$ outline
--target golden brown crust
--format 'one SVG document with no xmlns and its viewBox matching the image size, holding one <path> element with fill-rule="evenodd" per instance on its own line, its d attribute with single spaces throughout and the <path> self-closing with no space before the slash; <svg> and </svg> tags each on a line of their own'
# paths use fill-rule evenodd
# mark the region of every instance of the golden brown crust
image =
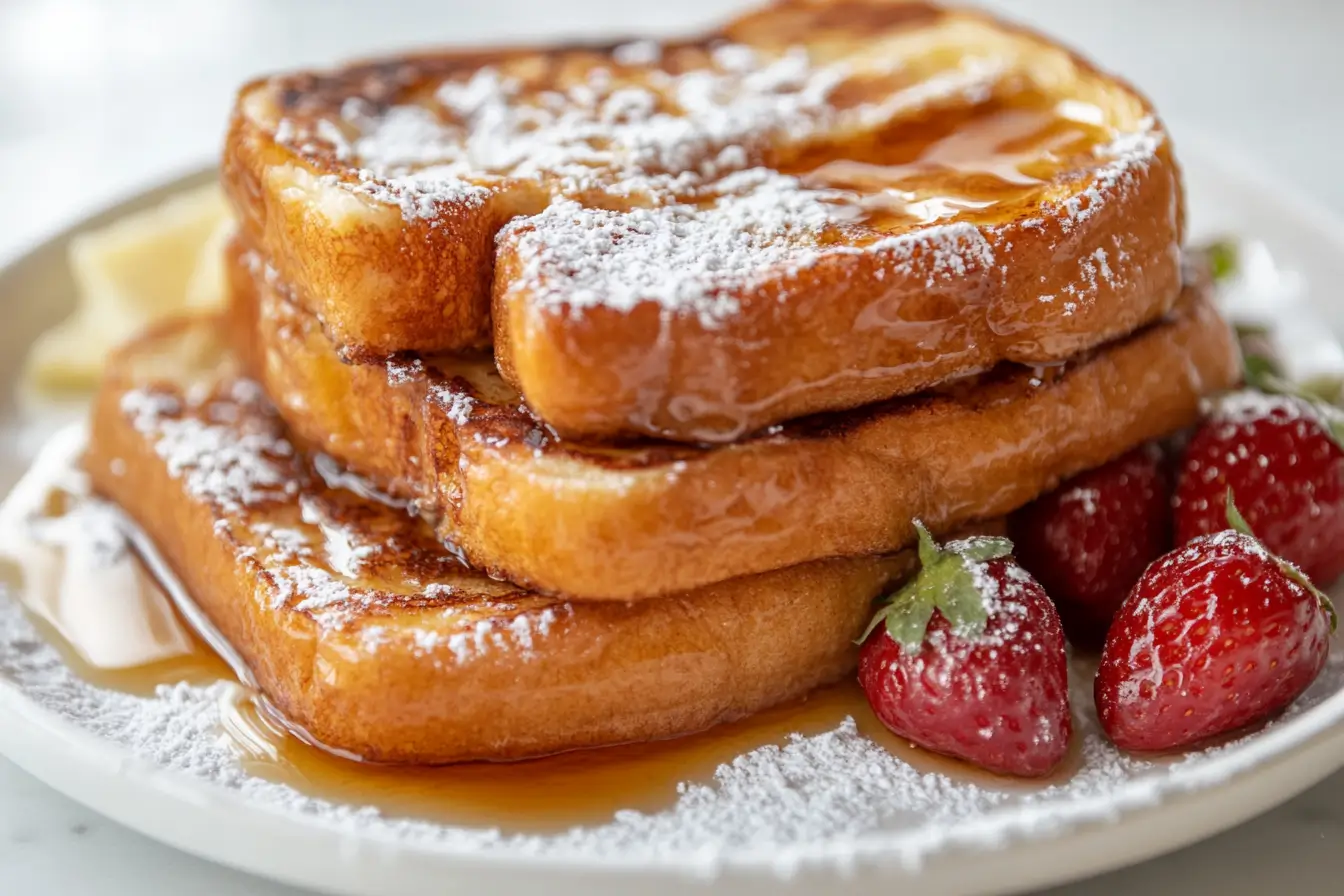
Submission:
<svg viewBox="0 0 1344 896">
<path fill-rule="evenodd" d="M 636 600 L 819 558 L 883 553 L 909 544 L 914 517 L 943 532 L 969 520 L 1004 515 L 1070 476 L 1195 421 L 1202 396 L 1234 385 L 1240 373 L 1235 340 L 1211 304 L 1207 285 L 1190 287 L 1170 318 L 1053 372 L 1007 367 L 947 388 L 850 412 L 809 417 L 740 443 L 708 449 L 657 443 L 598 448 L 559 440 L 528 414 L 486 361 L 397 359 L 381 365 L 343 365 L 315 321 L 242 263 L 234 263 L 233 326 L 252 370 L 299 436 L 439 516 L 441 535 L 462 549 L 473 563 L 540 590 L 590 599 Z"/>
<path fill-rule="evenodd" d="M 220 352 L 217 320 L 202 318 L 172 323 L 126 347 L 113 359 L 94 407 L 91 444 L 85 462 L 96 490 L 117 502 L 145 529 L 208 616 L 246 660 L 267 696 L 291 720 L 326 745 L 378 761 L 421 763 L 513 759 L 572 749 L 677 736 L 745 715 L 800 695 L 851 670 L 855 639 L 868 617 L 872 599 L 914 562 L 906 555 L 813 563 L 638 604 L 574 604 L 529 593 L 468 570 L 438 545 L 428 527 L 399 510 L 324 485 L 290 447 L 279 421 L 254 389 L 237 386 L 235 364 Z M 345 553 L 333 552 L 330 539 L 339 539 Z"/>
<path fill-rule="evenodd" d="M 1152 163 L 1130 175 L 1123 201 L 1099 201 L 1097 213 L 1076 224 L 1062 207 L 995 227 L 988 240 L 994 263 L 966 259 L 966 270 L 952 278 L 938 273 L 932 252 L 906 270 L 885 254 L 835 255 L 741 297 L 736 313 L 708 331 L 695 316 L 670 316 L 651 303 L 626 311 L 598 307 L 576 317 L 510 285 L 526 279 L 510 242 L 524 229 L 508 229 L 495 267 L 494 344 L 501 373 L 525 395 L 532 410 L 563 436 L 597 439 L 643 434 L 676 440 L 725 443 L 782 421 L 823 411 L 845 409 L 916 392 L 958 376 L 989 369 L 1001 361 L 1052 364 L 1129 333 L 1169 312 L 1180 291 L 1181 183 L 1169 147 L 1164 144 Z M 1095 269 L 1112 262 L 1126 275 L 1105 279 Z"/>
<path fill-rule="evenodd" d="M 785 419 L 905 395 L 1004 360 L 1053 363 L 1158 319 L 1177 299 L 1183 211 L 1180 177 L 1165 131 L 1143 96 L 1047 39 L 978 14 L 886 0 L 784 0 L 693 41 L 666 44 L 659 63 L 625 61 L 615 47 L 520 48 L 428 54 L 354 65 L 335 72 L 282 75 L 245 86 L 240 94 L 224 154 L 224 179 L 247 233 L 349 358 L 482 347 L 493 337 L 500 368 L 542 419 L 565 437 L 595 439 L 644 434 L 687 442 L 727 442 Z M 807 235 L 806 263 L 743 260 L 742 281 L 707 286 L 709 296 L 734 303 L 734 312 L 717 322 L 646 297 L 629 307 L 609 282 L 584 283 L 564 257 L 539 265 L 529 242 L 551 249 L 584 228 L 556 237 L 545 228 L 558 201 L 619 212 L 683 202 L 704 205 L 732 173 L 763 165 L 810 181 L 827 162 L 885 163 L 897 144 L 902 167 L 927 154 L 912 144 L 956 119 L 963 136 L 1024 110 L 1056 116 L 1061 100 L 1093 110 L 1103 124 L 1068 118 L 1069 127 L 1097 139 L 1046 151 L 1036 186 L 1008 190 L 988 211 L 963 210 L 937 221 L 868 219 Z M 456 189 L 424 191 L 371 171 L 354 137 L 323 138 L 342 128 L 358 133 L 348 102 L 370 119 L 413 105 L 450 134 L 466 120 L 435 93 L 440 84 L 494 68 L 518 82 L 526 101 L 587 84 L 596 68 L 615 73 L 615 84 L 652 92 L 663 112 L 677 109 L 682 96 L 657 78 L 719 67 L 713 48 L 725 41 L 754 48 L 768 60 L 799 44 L 818 65 L 852 55 L 857 74 L 835 89 L 808 126 L 763 127 L 764 136 L 711 129 L 689 161 L 641 160 L 632 171 L 598 162 L 581 177 L 537 158 L 495 167 L 454 157 Z M 871 182 L 854 188 L 862 198 L 887 198 L 917 186 L 931 196 L 979 197 L 987 176 L 952 156 L 952 177 L 917 165 L 884 191 Z M 963 80 L 965 86 L 864 117 L 855 112 L 942 79 Z M 436 157 L 392 168 L 416 173 L 443 161 Z M 995 151 L 1016 152 L 1011 121 Z M 944 232 L 948 223 L 972 226 L 975 238 Z M 582 307 L 573 298 L 584 291 L 605 297 Z M 715 155 L 726 146 L 739 147 L 730 163 Z M 620 220 L 616 226 L 637 230 L 648 222 Z M 279 139 L 285 128 L 307 136 Z M 645 181 L 677 174 L 659 187 Z"/>
</svg>

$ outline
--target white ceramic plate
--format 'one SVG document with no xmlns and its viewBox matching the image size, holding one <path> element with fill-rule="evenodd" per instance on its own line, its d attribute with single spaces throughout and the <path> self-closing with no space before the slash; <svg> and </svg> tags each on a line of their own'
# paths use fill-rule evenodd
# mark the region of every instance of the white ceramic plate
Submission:
<svg viewBox="0 0 1344 896">
<path fill-rule="evenodd" d="M 961 780 L 920 778 L 894 758 L 850 751 L 858 767 L 817 767 L 837 754 L 809 738 L 726 770 L 714 785 L 691 788 L 675 809 L 657 816 L 621 817 L 602 829 L 542 839 L 401 823 L 312 803 L 276 798 L 275 787 L 236 774 L 224 785 L 164 752 L 135 751 L 113 715 L 90 718 L 88 687 L 63 674 L 52 652 L 28 638 L 14 636 L 14 610 L 0 602 L 0 614 L 8 614 L 10 637 L 0 640 L 0 752 L 58 790 L 119 822 L 181 849 L 262 875 L 342 894 L 495 892 L 545 887 L 547 892 L 678 892 L 692 881 L 711 889 L 766 893 L 783 890 L 870 893 L 877 887 L 915 887 L 921 895 L 1009 893 L 1083 877 L 1153 856 L 1227 829 L 1286 800 L 1344 765 L 1344 645 L 1310 693 L 1285 718 L 1250 738 L 1172 763 L 1123 761 L 1091 731 L 1084 768 L 1073 781 L 1046 789 L 1014 788 L 997 794 Z M 1199 141 L 1184 143 L 1195 234 L 1231 232 L 1262 239 L 1284 266 L 1300 273 L 1316 313 L 1338 331 L 1344 323 L 1344 302 L 1333 301 L 1333 289 L 1344 280 L 1344 231 L 1327 214 L 1230 164 Z M 64 254 L 70 235 L 159 200 L 166 194 L 209 176 L 204 174 L 136 198 L 57 237 L 0 272 L 0 388 L 10 395 L 25 345 L 66 310 L 73 293 Z M 12 484 L 35 441 L 11 403 L 4 406 L 0 489 Z M 1085 699 L 1075 701 L 1089 730 Z"/>
</svg>

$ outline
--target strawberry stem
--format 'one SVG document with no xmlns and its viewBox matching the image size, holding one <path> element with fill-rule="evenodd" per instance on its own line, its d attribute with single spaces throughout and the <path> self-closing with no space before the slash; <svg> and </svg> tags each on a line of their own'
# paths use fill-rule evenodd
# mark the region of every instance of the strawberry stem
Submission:
<svg viewBox="0 0 1344 896">
<path fill-rule="evenodd" d="M 1225 512 L 1229 527 L 1239 533 L 1254 539 L 1258 540 L 1248 523 L 1237 507 L 1235 502 L 1233 490 L 1229 487 L 1226 494 L 1225 504 L 1226 508 Z"/>
</svg>

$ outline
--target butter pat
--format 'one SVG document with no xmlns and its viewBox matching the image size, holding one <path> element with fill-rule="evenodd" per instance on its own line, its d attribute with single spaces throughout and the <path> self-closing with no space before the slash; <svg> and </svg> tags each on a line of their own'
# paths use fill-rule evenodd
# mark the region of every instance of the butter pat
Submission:
<svg viewBox="0 0 1344 896">
<path fill-rule="evenodd" d="M 25 385 L 40 392 L 85 390 L 94 387 L 109 351 L 153 321 L 184 309 L 212 309 L 224 302 L 222 251 L 234 225 L 221 190 L 213 184 L 173 196 L 154 208 L 122 218 L 107 227 L 76 237 L 70 245 L 69 260 L 78 291 L 76 308 L 70 317 L 35 341 L 25 366 Z"/>
</svg>

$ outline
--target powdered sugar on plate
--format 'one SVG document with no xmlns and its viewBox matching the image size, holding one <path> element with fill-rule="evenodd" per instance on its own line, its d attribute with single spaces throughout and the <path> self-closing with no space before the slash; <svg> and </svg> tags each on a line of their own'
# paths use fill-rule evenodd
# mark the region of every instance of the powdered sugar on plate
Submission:
<svg viewBox="0 0 1344 896">
<path fill-rule="evenodd" d="M 911 866 L 954 846 L 997 847 L 1020 838 L 1048 836 L 1066 825 L 1106 820 L 1125 810 L 1156 804 L 1165 796 L 1213 785 L 1276 755 L 1283 743 L 1324 731 L 1344 717 L 1344 659 L 1339 652 L 1308 694 L 1268 730 L 1232 743 L 1171 762 L 1124 758 L 1100 737 L 1090 708 L 1081 713 L 1082 765 L 1066 782 L 1044 786 L 989 783 L 921 772 L 858 733 L 851 719 L 829 732 L 751 751 L 718 769 L 712 781 L 684 785 L 673 808 L 657 813 L 618 812 L 609 823 L 547 836 L 514 834 L 506 830 L 464 828 L 381 816 L 372 808 L 329 803 L 248 774 L 220 727 L 221 711 L 234 696 L 231 685 L 161 687 L 153 697 L 143 698 L 95 688 L 79 680 L 32 628 L 12 602 L 0 601 L 0 681 L 52 715 L 102 738 L 169 773 L 183 774 L 240 798 L 259 811 L 284 813 L 294 824 L 323 826 L 355 836 L 450 854 L 602 862 L 616 867 L 659 866 L 709 873 L 724 866 L 763 866 L 783 875 L 817 863 L 842 866 L 876 856 L 894 857 Z M 1074 707 L 1091 706 L 1080 687 Z M 1080 668 L 1077 680 L 1087 682 L 1088 670 Z"/>
<path fill-rule="evenodd" d="M 247 810 L 280 815 L 294 825 L 328 830 L 343 836 L 441 855 L 513 862 L 593 863 L 612 868 L 666 868 L 707 875 L 726 868 L 757 868 L 783 875 L 818 866 L 843 869 L 867 862 L 898 860 L 912 869 L 952 848 L 992 849 L 1030 838 L 1048 838 L 1071 826 L 1108 820 L 1180 793 L 1211 788 L 1281 756 L 1344 721 L 1344 653 L 1336 649 L 1326 670 L 1289 712 L 1263 730 L 1217 747 L 1165 761 L 1128 757 L 1115 750 L 1099 733 L 1090 695 L 1091 667 L 1075 660 L 1072 684 L 1080 747 L 1078 765 L 1067 778 L 1042 785 L 924 772 L 860 734 L 851 719 L 821 734 L 793 737 L 787 744 L 752 749 L 718 769 L 711 780 L 686 781 L 671 808 L 657 812 L 617 811 L 609 821 L 550 835 L 454 826 L 384 816 L 371 807 L 333 804 L 247 773 L 221 726 L 238 694 L 234 684 L 162 686 L 152 697 L 137 697 L 94 687 L 79 679 L 37 634 L 13 601 L 0 600 L 0 691 L 102 740 L 170 776 L 183 776 L 203 788 L 203 798 L 234 799 Z M 156 414 L 176 415 L 180 410 L 146 401 L 130 409 L 142 426 L 151 426 Z M 543 636 L 553 620 L 539 618 L 525 631 L 510 632 L 519 642 Z M 467 657 L 476 649 L 477 632 L 467 632 L 447 649 Z"/>
</svg>

